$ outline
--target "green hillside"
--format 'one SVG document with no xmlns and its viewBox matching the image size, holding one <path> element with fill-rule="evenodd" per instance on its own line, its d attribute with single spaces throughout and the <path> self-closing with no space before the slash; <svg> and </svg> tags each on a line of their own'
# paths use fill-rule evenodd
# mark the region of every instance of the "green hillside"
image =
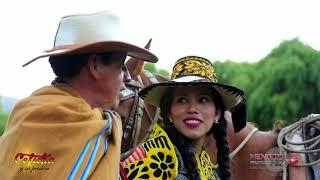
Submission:
<svg viewBox="0 0 320 180">
<path fill-rule="evenodd" d="M 284 120 L 286 124 L 290 124 L 302 117 L 304 117 L 311 113 L 319 113 L 320 109 L 320 80 L 320 53 L 309 46 L 304 44 L 297 39 L 294 39 L 283 42 L 272 50 L 266 57 L 255 63 L 236 63 L 231 61 L 215 63 L 217 74 L 220 81 L 235 85 L 243 89 L 246 94 L 249 120 L 256 123 L 262 129 L 270 129 L 276 120 Z"/>
</svg>

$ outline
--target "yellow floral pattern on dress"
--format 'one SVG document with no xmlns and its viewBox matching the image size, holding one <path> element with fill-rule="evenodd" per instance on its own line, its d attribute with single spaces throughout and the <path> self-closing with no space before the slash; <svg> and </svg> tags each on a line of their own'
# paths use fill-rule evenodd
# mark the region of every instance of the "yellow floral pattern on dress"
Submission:
<svg viewBox="0 0 320 180">
<path fill-rule="evenodd" d="M 129 180 L 136 179 L 176 179 L 178 172 L 178 161 L 176 153 L 173 145 L 171 141 L 165 131 L 157 124 L 154 124 L 153 132 L 147 140 L 141 145 L 146 153 L 146 157 L 125 165 L 124 166 L 125 171 Z M 209 155 L 203 150 L 200 155 L 195 154 L 198 170 L 200 174 L 202 180 L 217 180 L 216 175 L 214 172 L 218 166 L 211 163 Z"/>
<path fill-rule="evenodd" d="M 142 146 L 146 154 L 146 158 L 137 160 L 132 163 L 127 164 L 124 168 L 127 174 L 128 179 L 171 179 L 175 179 L 177 175 L 178 171 L 178 162 L 174 147 L 166 133 L 159 125 L 155 124 L 153 130 L 153 132 L 147 141 L 143 142 Z"/>
<path fill-rule="evenodd" d="M 215 72 L 213 66 L 207 59 L 200 57 L 193 56 L 190 56 L 179 59 L 174 66 L 171 77 L 172 81 L 173 80 L 181 76 L 188 76 L 193 75 L 198 76 L 209 79 L 210 80 L 214 82 L 217 82 L 217 80 Z"/>
<path fill-rule="evenodd" d="M 208 154 L 203 150 L 200 155 L 200 156 L 197 154 L 195 155 L 197 164 L 201 178 L 203 180 L 216 180 L 215 173 L 214 175 L 214 170 L 218 168 L 218 164 L 212 164 L 212 163 Z"/>
</svg>

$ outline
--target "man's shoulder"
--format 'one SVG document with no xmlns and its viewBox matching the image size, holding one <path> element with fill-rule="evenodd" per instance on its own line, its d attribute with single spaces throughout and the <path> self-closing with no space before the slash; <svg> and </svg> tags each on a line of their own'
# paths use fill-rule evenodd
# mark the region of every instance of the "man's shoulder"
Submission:
<svg viewBox="0 0 320 180">
<path fill-rule="evenodd" d="M 15 106 L 10 116 L 10 120 L 29 121 L 39 121 L 44 122 L 49 121 L 51 122 L 69 120 L 69 121 L 73 118 L 75 120 L 80 118 L 87 113 L 92 113 L 92 110 L 89 104 L 69 88 L 61 87 L 47 86 L 37 90 L 30 96 L 19 101 Z"/>
<path fill-rule="evenodd" d="M 57 108 L 63 106 L 65 106 L 71 108 L 70 105 L 73 104 L 85 105 L 87 109 L 88 108 L 90 107 L 82 97 L 74 90 L 70 87 L 66 86 L 45 86 L 33 92 L 30 96 L 23 99 L 17 102 L 15 107 L 14 108 L 14 109 L 37 108 L 48 108 L 46 107 Z"/>
<path fill-rule="evenodd" d="M 65 96 L 76 97 L 80 98 L 80 94 L 74 89 L 71 87 L 67 85 L 59 85 L 55 86 L 45 86 L 38 89 L 34 91 L 30 96 L 26 98 L 30 98 L 40 96 Z"/>
</svg>

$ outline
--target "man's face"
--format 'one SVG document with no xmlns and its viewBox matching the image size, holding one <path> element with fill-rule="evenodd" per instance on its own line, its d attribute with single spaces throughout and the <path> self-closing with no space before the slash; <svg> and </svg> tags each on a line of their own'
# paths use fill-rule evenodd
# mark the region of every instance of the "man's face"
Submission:
<svg viewBox="0 0 320 180">
<path fill-rule="evenodd" d="M 119 106 L 120 95 L 120 91 L 125 89 L 125 84 L 123 83 L 130 80 L 130 76 L 124 64 L 127 54 L 124 52 L 116 52 L 106 56 L 102 55 L 96 55 L 97 60 L 101 62 L 104 61 L 108 63 L 98 63 L 99 66 L 98 71 L 99 75 L 97 79 L 98 86 L 100 97 L 101 97 L 100 101 L 102 108 L 109 109 L 114 109 Z"/>
</svg>

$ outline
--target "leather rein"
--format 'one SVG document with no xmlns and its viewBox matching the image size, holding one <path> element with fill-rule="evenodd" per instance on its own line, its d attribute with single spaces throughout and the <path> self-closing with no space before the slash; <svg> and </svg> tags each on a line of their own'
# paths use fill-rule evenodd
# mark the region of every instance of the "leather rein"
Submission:
<svg viewBox="0 0 320 180">
<path fill-rule="evenodd" d="M 141 75 L 139 75 L 137 80 L 132 80 L 128 83 L 126 83 L 126 85 L 127 89 L 125 91 L 126 95 L 120 99 L 123 101 L 133 97 L 134 99 L 130 112 L 126 120 L 125 120 L 123 124 L 126 124 L 123 130 L 123 136 L 122 141 L 128 140 L 130 134 L 132 131 L 132 135 L 129 143 L 129 147 L 131 147 L 129 150 L 121 154 L 121 160 L 123 160 L 127 158 L 135 149 L 139 142 L 138 141 L 140 135 L 141 125 L 143 115 L 144 111 L 143 110 L 145 109 L 148 118 L 151 122 L 151 124 L 146 135 L 143 140 L 144 140 L 149 136 L 152 131 L 153 124 L 158 120 L 160 112 L 160 108 L 157 108 L 156 112 L 153 118 L 151 116 L 146 106 L 141 98 L 139 97 L 138 92 L 144 87 L 143 82 L 140 76 Z M 151 83 L 158 83 L 158 82 L 154 76 L 150 73 L 146 71 L 145 72 L 145 73 Z"/>
</svg>

